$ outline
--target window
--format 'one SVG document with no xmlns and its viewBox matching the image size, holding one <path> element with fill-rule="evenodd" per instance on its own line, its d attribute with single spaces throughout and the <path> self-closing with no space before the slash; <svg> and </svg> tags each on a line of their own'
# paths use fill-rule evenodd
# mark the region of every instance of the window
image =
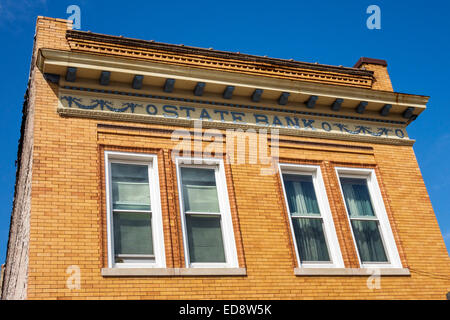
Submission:
<svg viewBox="0 0 450 320">
<path fill-rule="evenodd" d="M 345 204 L 346 210 L 360 262 L 363 267 L 401 267 L 401 264 L 384 205 L 374 171 L 370 169 L 362 169 L 336 168 L 339 179 L 342 194 Z"/>
<path fill-rule="evenodd" d="M 200 162 L 201 164 L 192 164 L 193 159 L 177 158 L 177 170 L 180 200 L 180 205 L 182 212 L 182 220 L 186 266 L 191 267 L 237 267 L 236 251 L 227 190 L 226 185 L 223 163 L 221 159 L 208 160 L 208 164 L 199 159 L 195 159 L 196 163 Z"/>
<path fill-rule="evenodd" d="M 286 164 L 280 164 L 280 170 L 286 205 L 288 212 L 291 230 L 294 241 L 298 262 L 301 267 L 343 267 L 343 263 L 328 202 L 319 167 L 313 166 Z"/>
<path fill-rule="evenodd" d="M 156 156 L 149 155 L 114 152 L 106 152 L 105 155 L 108 221 L 108 237 L 109 267 L 164 267 L 165 265 L 159 192 L 159 188 Z"/>
</svg>

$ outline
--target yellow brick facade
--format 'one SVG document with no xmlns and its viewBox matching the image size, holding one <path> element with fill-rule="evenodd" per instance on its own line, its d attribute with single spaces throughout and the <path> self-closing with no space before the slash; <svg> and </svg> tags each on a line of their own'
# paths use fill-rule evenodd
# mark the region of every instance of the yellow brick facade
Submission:
<svg viewBox="0 0 450 320">
<path fill-rule="evenodd" d="M 45 80 L 41 71 L 36 68 L 34 76 L 34 130 L 28 278 L 26 295 L 27 299 L 412 299 L 444 299 L 450 288 L 450 261 L 412 147 L 377 143 L 344 141 L 303 137 L 280 136 L 280 162 L 314 164 L 321 168 L 339 243 L 346 268 L 360 268 L 334 168 L 340 166 L 363 168 L 374 168 L 376 173 L 403 267 L 410 270 L 410 276 L 381 276 L 381 289 L 367 289 L 367 276 L 296 276 L 293 271 L 297 264 L 279 175 L 260 175 L 261 164 L 226 164 L 225 169 L 238 257 L 239 267 L 246 268 L 246 276 L 197 276 L 103 277 L 100 270 L 107 266 L 104 150 L 113 150 L 157 154 L 158 160 L 166 261 L 168 268 L 185 268 L 175 167 L 171 157 L 175 142 L 170 140 L 170 134 L 161 130 L 173 130 L 181 127 L 69 117 L 62 117 L 56 112 L 59 86 Z M 70 50 L 65 34 L 67 28 L 66 21 L 41 17 L 38 21 L 35 54 L 40 47 Z M 68 289 L 66 283 L 68 278 L 67 267 L 77 265 L 81 271 L 81 289 Z M 375 83 L 373 89 L 393 90 L 388 77 Z"/>
</svg>

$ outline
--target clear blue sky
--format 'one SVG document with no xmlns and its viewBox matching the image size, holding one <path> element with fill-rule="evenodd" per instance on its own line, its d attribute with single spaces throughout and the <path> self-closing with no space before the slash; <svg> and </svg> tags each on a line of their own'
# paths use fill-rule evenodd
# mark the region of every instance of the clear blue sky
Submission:
<svg viewBox="0 0 450 320">
<path fill-rule="evenodd" d="M 450 1 L 333 1 L 329 0 L 313 1 L 233 1 L 108 1 L 0 0 L 0 73 L 0 128 L 2 135 L 0 165 L 0 263 L 4 261 L 5 257 L 14 189 L 16 153 L 20 131 L 21 111 L 27 81 L 36 17 L 40 15 L 58 18 L 67 18 L 66 8 L 73 3 L 81 7 L 81 30 L 172 43 L 281 58 L 335 65 L 352 66 L 361 56 L 384 59 L 388 61 L 388 68 L 395 91 L 431 96 L 428 108 L 408 129 L 409 135 L 417 141 L 414 148 L 446 245 L 450 249 L 450 167 L 447 162 L 450 157 L 450 77 L 450 25 L 448 17 L 450 10 Z M 374 3 L 381 8 L 381 30 L 369 30 L 366 26 L 366 8 Z"/>
</svg>

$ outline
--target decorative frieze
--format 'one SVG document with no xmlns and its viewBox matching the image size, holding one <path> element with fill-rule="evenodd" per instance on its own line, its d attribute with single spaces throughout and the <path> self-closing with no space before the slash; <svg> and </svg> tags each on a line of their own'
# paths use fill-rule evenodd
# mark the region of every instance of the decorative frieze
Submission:
<svg viewBox="0 0 450 320">
<path fill-rule="evenodd" d="M 346 140 L 375 140 L 381 143 L 398 143 L 402 141 L 408 145 L 413 141 L 408 138 L 404 125 L 379 122 L 373 124 L 368 121 L 347 120 L 337 117 L 321 117 L 290 109 L 276 109 L 262 106 L 256 107 L 232 104 L 224 104 L 207 101 L 200 103 L 170 99 L 126 97 L 110 94 L 100 94 L 94 93 L 81 95 L 76 92 L 63 90 L 60 94 L 59 114 L 108 119 L 117 119 L 127 121 L 143 122 L 191 126 L 193 121 L 202 121 L 205 127 L 229 128 L 234 127 L 279 129 L 280 133 L 289 135 L 326 136 L 330 138 L 342 138 Z"/>
</svg>

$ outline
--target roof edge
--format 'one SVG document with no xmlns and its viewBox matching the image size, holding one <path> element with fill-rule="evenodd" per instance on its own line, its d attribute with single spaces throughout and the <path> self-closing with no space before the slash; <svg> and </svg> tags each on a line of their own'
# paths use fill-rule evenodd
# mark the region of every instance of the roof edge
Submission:
<svg viewBox="0 0 450 320">
<path fill-rule="evenodd" d="M 373 77 L 373 71 L 360 69 L 353 67 L 347 67 L 305 62 L 276 58 L 272 58 L 254 55 L 217 50 L 194 47 L 192 46 L 178 45 L 156 42 L 152 40 L 143 40 L 102 34 L 76 30 L 66 30 L 66 38 L 95 41 L 128 46 L 163 50 L 180 53 L 202 55 L 212 57 L 228 59 L 233 59 L 257 63 L 267 63 L 279 66 L 290 67 L 305 68 L 315 70 L 336 72 L 339 73 L 363 76 L 369 77 Z"/>
<path fill-rule="evenodd" d="M 382 59 L 377 59 L 365 57 L 361 57 L 356 63 L 353 68 L 360 68 L 362 64 L 371 64 L 385 66 L 387 67 L 387 61 Z"/>
</svg>

